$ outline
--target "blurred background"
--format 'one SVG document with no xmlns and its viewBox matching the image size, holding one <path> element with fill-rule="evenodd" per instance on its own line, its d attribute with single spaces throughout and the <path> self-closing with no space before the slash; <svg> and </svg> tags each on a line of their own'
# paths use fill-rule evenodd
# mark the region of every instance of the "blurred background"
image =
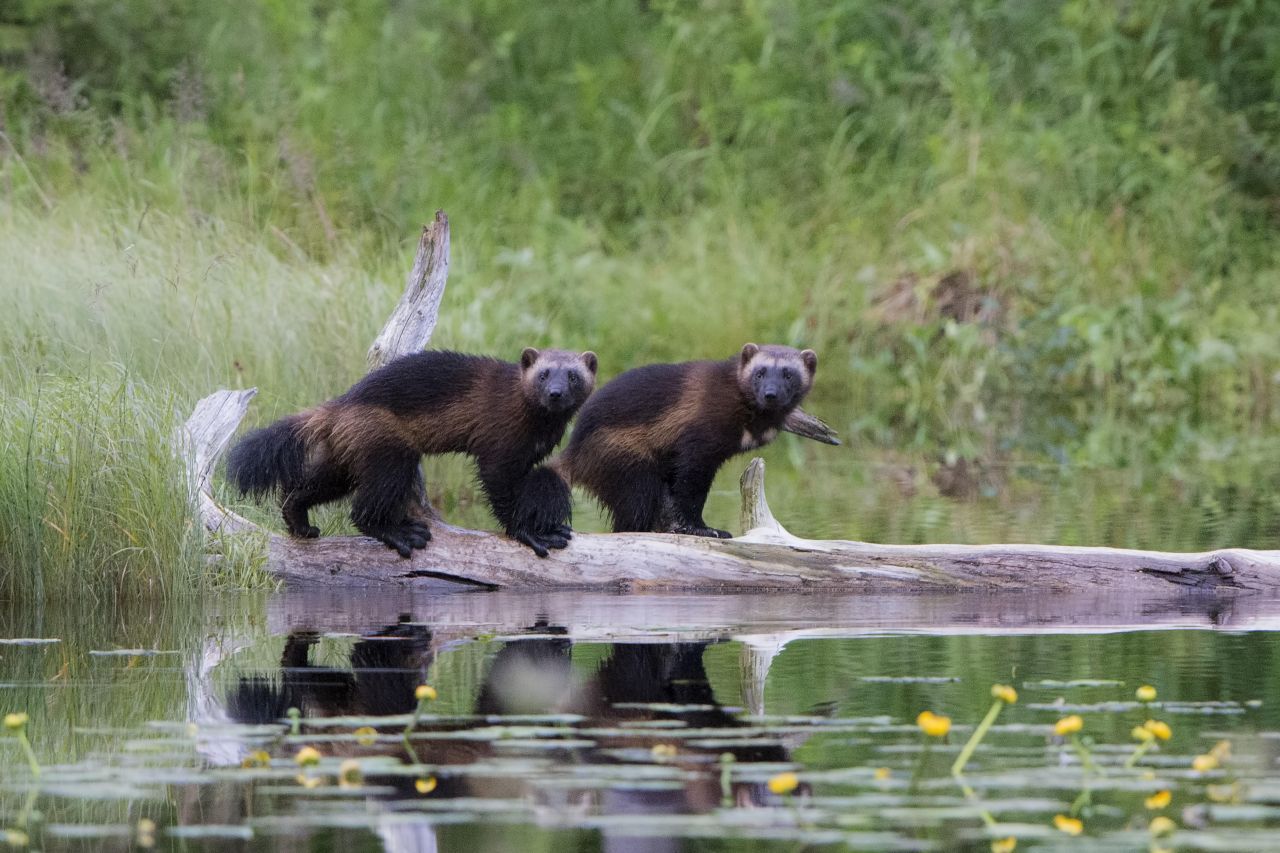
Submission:
<svg viewBox="0 0 1280 853">
<path fill-rule="evenodd" d="M 605 377 L 647 361 L 728 357 L 748 339 L 814 347 L 821 358 L 815 391 L 805 406 L 840 431 L 846 446 L 829 448 L 787 436 L 765 451 L 774 513 L 797 535 L 912 541 L 1022 540 L 1181 549 L 1232 545 L 1280 548 L 1280 451 L 1273 426 L 1280 409 L 1280 4 L 1213 0 L 894 2 L 785 0 L 460 2 L 273 0 L 249 4 L 161 0 L 5 0 L 0 12 L 0 593 L 166 591 L 263 584 L 252 554 L 231 553 L 207 570 L 170 437 L 195 400 L 220 387 L 259 387 L 249 420 L 257 424 L 339 393 L 364 372 L 364 352 L 400 295 L 421 224 L 442 207 L 453 223 L 453 266 L 434 345 L 513 358 L 525 345 L 596 349 Z M 431 496 L 452 520 L 492 528 L 465 462 L 427 460 Z M 721 472 L 706 518 L 723 527 L 736 519 L 737 463 Z M 598 529 L 598 512 L 581 497 L 577 525 Z M 324 516 L 327 532 L 347 529 L 340 507 Z M 275 509 L 236 505 L 266 521 Z"/>
</svg>

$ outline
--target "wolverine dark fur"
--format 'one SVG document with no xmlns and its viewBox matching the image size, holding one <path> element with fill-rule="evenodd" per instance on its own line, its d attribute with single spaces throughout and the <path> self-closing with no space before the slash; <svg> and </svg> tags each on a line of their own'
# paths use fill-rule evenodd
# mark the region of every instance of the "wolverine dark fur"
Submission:
<svg viewBox="0 0 1280 853">
<path fill-rule="evenodd" d="M 259 496 L 279 491 L 284 521 L 291 535 L 312 539 L 320 533 L 309 521 L 309 508 L 353 494 L 351 516 L 356 528 L 407 557 L 431 539 L 420 462 L 422 454 L 463 453 L 476 459 L 480 484 L 496 518 L 507 533 L 546 557 L 547 548 L 564 548 L 570 535 L 571 500 L 558 476 L 535 466 L 557 446 L 570 419 L 593 390 L 597 361 L 595 354 L 528 348 L 518 364 L 441 350 L 407 355 L 367 375 L 342 396 L 248 434 L 231 450 L 228 477 L 242 492 Z"/>
<path fill-rule="evenodd" d="M 612 518 L 614 531 L 673 532 L 727 538 L 728 532 L 708 527 L 701 514 L 718 468 L 733 455 L 769 444 L 810 389 L 818 360 L 814 351 L 748 343 L 734 359 L 650 365 L 624 372 L 600 389 L 583 407 L 565 453 L 552 465 L 572 482 L 595 494 Z"/>
</svg>

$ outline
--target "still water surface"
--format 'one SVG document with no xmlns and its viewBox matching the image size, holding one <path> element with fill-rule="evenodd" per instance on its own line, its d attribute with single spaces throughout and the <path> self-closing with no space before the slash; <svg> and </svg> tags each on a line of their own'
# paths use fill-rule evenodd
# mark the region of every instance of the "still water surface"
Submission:
<svg viewBox="0 0 1280 853">
<path fill-rule="evenodd" d="M 533 851 L 991 850 L 991 839 L 1017 838 L 1017 849 L 1149 849 L 1151 817 L 1164 814 L 1180 827 L 1168 845 L 1184 849 L 1280 849 L 1280 601 L 1215 597 L 1154 600 L 1033 595 L 904 597 L 436 594 L 376 597 L 283 593 L 201 604 L 48 607 L 3 611 L 2 638 L 59 641 L 0 644 L 0 711 L 24 710 L 41 775 L 34 779 L 15 736 L 0 738 L 0 821 L 41 849 L 126 849 L 149 842 L 159 849 Z M 1017 687 L 1018 703 L 1004 707 L 958 781 L 948 769 L 992 703 L 995 682 Z M 1148 719 L 1164 720 L 1173 732 L 1125 767 L 1137 748 L 1130 731 Z M 954 720 L 946 738 L 927 739 L 914 722 L 925 708 Z M 1054 722 L 1075 712 L 1085 721 L 1077 741 L 1053 735 Z M 1085 835 L 1071 839 L 1052 823 L 1074 809 Z M 768 783 L 786 771 L 798 775 L 796 789 L 779 795 Z M 319 764 L 301 770 L 294 757 L 307 745 L 319 752 Z M 1147 707 L 1133 698 L 1142 683 L 1158 687 L 1157 702 Z M 1220 756 L 1217 768 L 1192 769 L 1196 755 Z M 418 706 L 414 688 L 426 682 L 438 695 Z M 1147 798 L 1167 789 L 1169 804 L 1148 809 Z"/>
</svg>

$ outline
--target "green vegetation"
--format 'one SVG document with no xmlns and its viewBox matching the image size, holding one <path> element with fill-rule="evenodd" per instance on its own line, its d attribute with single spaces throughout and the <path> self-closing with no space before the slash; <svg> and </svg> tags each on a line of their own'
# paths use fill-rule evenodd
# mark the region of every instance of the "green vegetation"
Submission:
<svg viewBox="0 0 1280 853">
<path fill-rule="evenodd" d="M 814 346 L 823 361 L 812 409 L 831 422 L 873 468 L 851 475 L 853 454 L 783 442 L 768 453 L 781 498 L 810 491 L 892 516 L 905 499 L 885 483 L 912 470 L 913 509 L 877 524 L 839 514 L 793 523 L 798 532 L 907 538 L 981 535 L 950 491 L 1011 504 L 1016 488 L 989 473 L 1029 465 L 1124 470 L 1095 512 L 1142 510 L 1167 518 L 1169 502 L 1250 507 L 1245 520 L 1220 527 L 1169 523 L 1182 545 L 1277 544 L 1276 452 L 1280 262 L 1280 7 L 1270 3 L 1164 2 L 745 2 L 342 3 L 278 0 L 245 6 L 177 0 L 26 0 L 0 9 L 0 333 L 9 357 L 0 362 L 0 590 L 70 593 L 244 585 L 254 576 L 242 558 L 209 572 L 200 561 L 168 441 L 191 402 L 218 386 L 258 385 L 258 422 L 342 390 L 362 371 L 364 350 L 397 297 L 419 224 L 440 206 L 454 222 L 454 261 L 438 344 L 511 355 L 528 343 L 597 348 L 608 375 L 647 360 L 726 355 L 750 338 Z M 1073 522 L 1029 518 L 1020 537 L 1133 543 L 1125 525 L 1087 515 Z M 434 497 L 461 521 L 488 524 L 460 463 L 433 478 Z M 976 488 L 933 485 L 964 467 L 985 472 Z"/>
</svg>

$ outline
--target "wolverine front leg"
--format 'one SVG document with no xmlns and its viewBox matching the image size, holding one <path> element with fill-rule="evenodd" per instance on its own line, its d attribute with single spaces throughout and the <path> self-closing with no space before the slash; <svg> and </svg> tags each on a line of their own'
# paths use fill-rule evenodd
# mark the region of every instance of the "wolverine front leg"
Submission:
<svg viewBox="0 0 1280 853">
<path fill-rule="evenodd" d="M 510 537 L 528 546 L 540 557 L 547 557 L 550 549 L 561 549 L 567 547 L 571 534 L 572 496 L 568 485 L 552 468 L 539 467 L 516 479 L 500 465 L 481 465 L 480 480 L 495 516 Z"/>
<path fill-rule="evenodd" d="M 731 538 L 732 534 L 727 531 L 709 527 L 703 519 L 703 508 L 720 464 L 701 457 L 696 453 L 678 456 L 668 488 L 668 498 L 665 509 L 669 510 L 671 525 L 669 532 L 715 538 Z"/>
</svg>

